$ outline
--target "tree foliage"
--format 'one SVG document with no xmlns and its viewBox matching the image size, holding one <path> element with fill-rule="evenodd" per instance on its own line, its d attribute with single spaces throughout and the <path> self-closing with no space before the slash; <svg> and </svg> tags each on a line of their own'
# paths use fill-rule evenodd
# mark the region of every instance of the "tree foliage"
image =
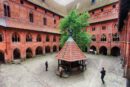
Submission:
<svg viewBox="0 0 130 87">
<path fill-rule="evenodd" d="M 69 16 L 67 16 L 60 21 L 61 36 L 60 43 L 62 47 L 66 41 L 67 40 L 69 36 L 68 31 L 68 29 L 72 31 L 73 32 L 72 35 L 73 38 L 81 49 L 84 50 L 84 46 L 85 48 L 87 44 L 88 45 L 91 41 L 91 37 L 86 31 L 86 26 L 87 26 L 89 25 L 88 20 L 89 16 L 88 12 L 83 12 L 85 13 L 80 14 L 75 10 L 71 11 L 68 15 Z"/>
</svg>

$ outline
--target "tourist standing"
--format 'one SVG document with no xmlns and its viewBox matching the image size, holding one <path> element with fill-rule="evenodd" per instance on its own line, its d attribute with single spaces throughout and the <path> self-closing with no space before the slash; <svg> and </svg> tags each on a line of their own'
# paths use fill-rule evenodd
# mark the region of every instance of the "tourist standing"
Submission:
<svg viewBox="0 0 130 87">
<path fill-rule="evenodd" d="M 62 77 L 63 73 L 63 69 L 60 65 L 59 69 L 60 77 Z"/>
<path fill-rule="evenodd" d="M 101 79 L 103 84 L 105 84 L 104 78 L 106 73 L 106 72 L 103 66 L 101 72 L 100 70 L 101 75 Z"/>
<path fill-rule="evenodd" d="M 48 61 L 45 62 L 46 71 L 48 71 Z"/>
</svg>

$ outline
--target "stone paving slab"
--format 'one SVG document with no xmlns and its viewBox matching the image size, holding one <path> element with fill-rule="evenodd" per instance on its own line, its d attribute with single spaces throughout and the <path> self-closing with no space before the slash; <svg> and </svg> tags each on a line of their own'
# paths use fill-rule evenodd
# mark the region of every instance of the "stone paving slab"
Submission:
<svg viewBox="0 0 130 87">
<path fill-rule="evenodd" d="M 57 68 L 57 61 L 55 58 L 55 54 L 48 54 L 48 55 L 36 57 L 32 59 L 29 59 L 25 61 L 20 64 L 2 64 L 0 67 L 0 87 L 126 87 L 125 85 L 126 81 L 125 80 L 122 76 L 123 76 L 123 71 L 121 68 L 120 60 L 119 58 L 107 56 L 97 55 L 86 54 L 86 55 L 88 59 L 88 63 L 87 70 L 84 72 L 79 74 L 73 75 L 68 78 L 61 78 L 56 75 L 55 72 Z M 106 84 L 104 86 L 101 82 L 100 77 L 100 71 L 102 67 L 103 66 L 104 66 L 106 70 L 107 73 L 106 74 L 105 80 Z M 46 60 L 48 61 L 49 65 L 49 71 L 47 72 L 46 73 L 44 64 Z"/>
</svg>

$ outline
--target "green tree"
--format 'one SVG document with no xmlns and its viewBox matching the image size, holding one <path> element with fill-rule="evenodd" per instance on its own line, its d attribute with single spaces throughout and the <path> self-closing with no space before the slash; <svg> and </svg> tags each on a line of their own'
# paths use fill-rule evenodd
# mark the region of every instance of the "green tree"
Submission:
<svg viewBox="0 0 130 87">
<path fill-rule="evenodd" d="M 87 45 L 91 42 L 91 38 L 90 33 L 89 35 L 86 31 L 86 26 L 87 26 L 89 25 L 88 20 L 89 16 L 88 12 L 83 12 L 85 13 L 80 14 L 75 10 L 71 11 L 68 15 L 69 16 L 67 16 L 60 21 L 61 36 L 60 41 L 60 45 L 63 46 L 66 41 L 67 40 L 69 36 L 68 31 L 68 29 L 72 31 L 73 32 L 72 35 L 73 38 L 81 49 L 82 49 L 83 51 L 86 46 Z"/>
</svg>

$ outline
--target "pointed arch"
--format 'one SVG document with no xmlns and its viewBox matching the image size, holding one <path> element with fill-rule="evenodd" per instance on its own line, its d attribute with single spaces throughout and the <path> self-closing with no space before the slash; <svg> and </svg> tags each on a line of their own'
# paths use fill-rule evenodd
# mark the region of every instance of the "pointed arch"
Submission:
<svg viewBox="0 0 130 87">
<path fill-rule="evenodd" d="M 56 52 L 57 50 L 57 46 L 55 44 L 53 47 L 53 52 Z"/>
<path fill-rule="evenodd" d="M 43 50 L 41 46 L 38 46 L 35 51 L 36 55 L 42 55 L 43 54 Z"/>
<path fill-rule="evenodd" d="M 26 33 L 26 42 L 32 42 L 32 36 L 29 32 L 27 35 Z"/>
<path fill-rule="evenodd" d="M 31 48 L 27 48 L 26 51 L 26 58 L 32 58 L 33 56 L 32 49 Z"/>
<path fill-rule="evenodd" d="M 15 48 L 13 52 L 13 55 L 14 59 L 20 59 L 21 57 L 20 50 L 17 48 Z"/>
<path fill-rule="evenodd" d="M 16 32 L 15 31 L 12 35 L 12 42 L 20 42 L 20 35 Z"/>
</svg>

